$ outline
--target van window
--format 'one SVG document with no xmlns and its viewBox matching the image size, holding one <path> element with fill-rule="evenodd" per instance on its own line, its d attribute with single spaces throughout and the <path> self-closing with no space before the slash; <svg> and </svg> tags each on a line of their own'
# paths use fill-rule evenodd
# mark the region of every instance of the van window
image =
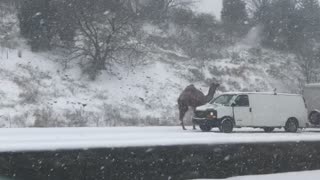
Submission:
<svg viewBox="0 0 320 180">
<path fill-rule="evenodd" d="M 218 104 L 226 106 L 230 106 L 232 104 L 230 103 L 232 99 L 234 96 L 235 95 L 222 95 L 218 97 L 210 102 L 210 104 Z"/>
<path fill-rule="evenodd" d="M 237 97 L 235 101 L 236 106 L 241 107 L 245 107 L 249 106 L 249 100 L 248 95 L 241 95 Z"/>
</svg>

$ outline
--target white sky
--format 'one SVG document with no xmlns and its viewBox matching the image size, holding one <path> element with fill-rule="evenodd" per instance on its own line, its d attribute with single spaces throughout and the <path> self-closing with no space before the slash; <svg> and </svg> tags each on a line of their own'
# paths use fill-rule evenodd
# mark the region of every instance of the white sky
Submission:
<svg viewBox="0 0 320 180">
<path fill-rule="evenodd" d="M 199 3 L 197 3 L 196 7 L 198 11 L 203 12 L 210 13 L 214 14 L 217 18 L 218 19 L 220 19 L 220 16 L 222 8 L 222 0 L 199 0 Z"/>
</svg>

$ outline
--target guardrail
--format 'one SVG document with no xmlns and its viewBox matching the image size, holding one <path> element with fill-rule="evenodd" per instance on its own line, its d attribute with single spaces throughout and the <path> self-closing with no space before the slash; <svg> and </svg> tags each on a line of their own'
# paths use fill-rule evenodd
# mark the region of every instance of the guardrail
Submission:
<svg viewBox="0 0 320 180">
<path fill-rule="evenodd" d="M 268 143 L 246 144 L 214 145 L 197 145 L 154 147 L 119 148 L 107 149 L 96 149 L 60 151 L 5 153 L 0 153 L 0 175 L 23 180 L 99 180 L 106 179 L 115 180 L 119 179 L 123 180 L 128 179 L 145 179 L 149 180 L 156 179 L 175 179 L 210 178 L 224 178 L 234 176 L 254 174 L 264 174 L 284 172 L 320 169 L 320 142 L 299 142 L 295 143 Z"/>
</svg>

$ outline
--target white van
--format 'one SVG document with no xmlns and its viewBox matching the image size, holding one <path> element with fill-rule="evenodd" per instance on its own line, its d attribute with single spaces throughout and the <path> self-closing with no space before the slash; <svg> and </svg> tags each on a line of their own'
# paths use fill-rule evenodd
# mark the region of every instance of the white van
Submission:
<svg viewBox="0 0 320 180">
<path fill-rule="evenodd" d="M 306 101 L 308 112 L 308 118 L 310 122 L 313 126 L 319 126 L 320 124 L 320 84 L 308 84 L 304 87 L 303 94 L 303 95 Z"/>
<path fill-rule="evenodd" d="M 271 132 L 276 128 L 283 128 L 288 132 L 296 132 L 300 128 L 304 128 L 308 126 L 306 105 L 302 96 L 294 94 L 260 93 L 225 93 L 212 100 L 211 102 L 203 106 L 198 107 L 194 113 L 193 122 L 199 125 L 202 131 L 209 131 L 214 127 L 218 127 L 221 132 L 230 133 L 234 127 L 247 127 L 262 128 L 266 132 Z"/>
</svg>

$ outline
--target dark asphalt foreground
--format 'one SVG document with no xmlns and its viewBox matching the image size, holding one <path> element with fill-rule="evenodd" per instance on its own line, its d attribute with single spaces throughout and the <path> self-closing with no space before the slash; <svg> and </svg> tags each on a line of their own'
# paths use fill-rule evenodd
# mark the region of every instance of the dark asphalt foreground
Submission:
<svg viewBox="0 0 320 180">
<path fill-rule="evenodd" d="M 167 180 L 203 178 L 224 178 L 233 176 L 257 174 L 267 174 L 293 171 L 312 170 L 320 169 L 320 141 L 312 142 L 299 142 L 257 143 L 250 143 L 217 145 L 193 145 L 140 147 L 118 148 L 108 148 L 81 150 L 69 150 L 51 151 L 4 153 L 0 153 L 0 175 L 11 177 L 22 180 L 116 180 L 129 180 L 142 179 L 149 180 L 156 179 Z"/>
</svg>

